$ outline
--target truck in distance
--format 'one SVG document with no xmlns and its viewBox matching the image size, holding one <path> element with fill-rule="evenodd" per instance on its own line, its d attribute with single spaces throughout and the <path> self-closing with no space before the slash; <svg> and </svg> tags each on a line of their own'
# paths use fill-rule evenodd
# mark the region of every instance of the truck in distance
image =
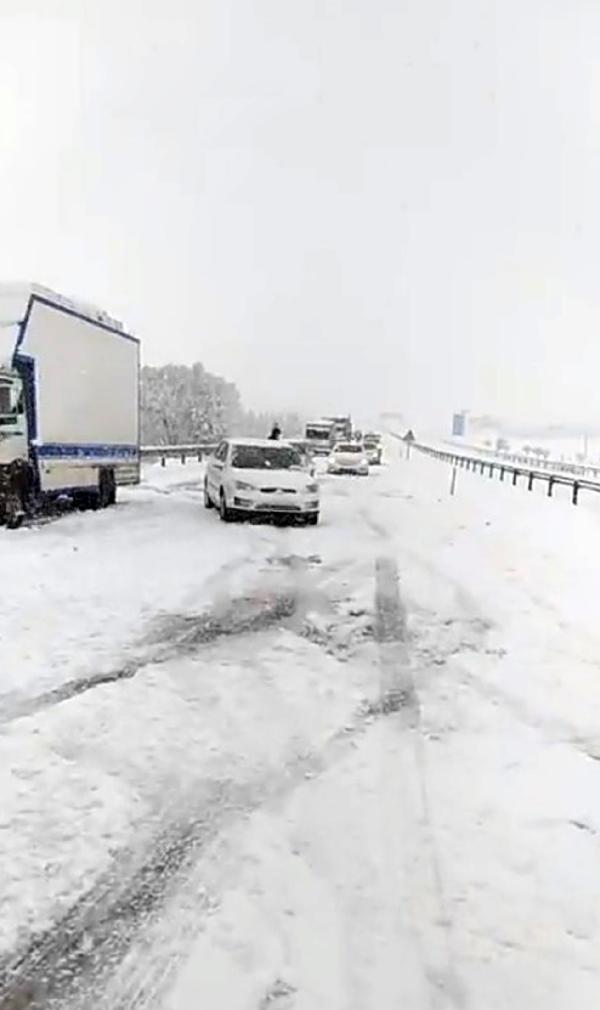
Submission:
<svg viewBox="0 0 600 1010">
<path fill-rule="evenodd" d="M 324 421 L 328 422 L 334 426 L 334 442 L 351 440 L 353 432 L 352 425 L 352 418 L 348 415 L 325 416 Z"/>
<path fill-rule="evenodd" d="M 314 455 L 328 455 L 335 439 L 335 431 L 333 423 L 327 419 L 308 423 L 305 427 L 305 434 L 304 443 L 307 449 Z"/>
<path fill-rule="evenodd" d="M 364 435 L 363 442 L 367 455 L 370 464 L 380 464 L 382 459 L 382 453 L 381 434 L 373 432 L 369 432 Z"/>
<path fill-rule="evenodd" d="M 41 510 L 50 500 L 67 496 L 80 508 L 105 507 L 115 502 L 117 484 L 139 482 L 139 341 L 125 331 L 124 326 L 97 308 L 73 301 L 37 285 L 15 286 L 0 285 L 0 520 L 15 527 L 25 515 Z"/>
</svg>

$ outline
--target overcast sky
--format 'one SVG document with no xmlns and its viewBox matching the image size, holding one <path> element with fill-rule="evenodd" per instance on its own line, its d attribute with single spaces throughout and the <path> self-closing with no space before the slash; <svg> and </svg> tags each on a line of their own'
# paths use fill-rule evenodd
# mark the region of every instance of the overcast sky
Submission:
<svg viewBox="0 0 600 1010">
<path fill-rule="evenodd" d="M 249 407 L 296 407 L 307 411 L 399 409 L 416 422 L 444 420 L 455 406 L 527 418 L 600 418 L 600 2 L 593 0 L 0 0 L 0 279 L 31 279 L 96 302 L 125 321 L 142 337 L 145 362 L 197 361 L 237 382 Z"/>
</svg>

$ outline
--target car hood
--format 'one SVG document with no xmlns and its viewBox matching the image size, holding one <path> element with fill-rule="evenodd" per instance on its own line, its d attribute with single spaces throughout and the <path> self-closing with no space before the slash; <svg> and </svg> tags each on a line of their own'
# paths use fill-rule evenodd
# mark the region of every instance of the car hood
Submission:
<svg viewBox="0 0 600 1010">
<path fill-rule="evenodd" d="M 315 482 L 307 470 L 271 469 L 244 469 L 232 468 L 231 473 L 233 480 L 240 480 L 262 488 L 292 489 L 296 491 L 303 491 L 308 483 Z"/>
</svg>

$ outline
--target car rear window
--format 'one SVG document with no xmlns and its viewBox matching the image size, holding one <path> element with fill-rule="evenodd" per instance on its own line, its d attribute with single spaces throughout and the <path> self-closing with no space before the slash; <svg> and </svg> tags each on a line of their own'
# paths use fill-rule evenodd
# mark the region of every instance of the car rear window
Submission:
<svg viewBox="0 0 600 1010">
<path fill-rule="evenodd" d="M 238 445 L 233 447 L 231 464 L 233 468 L 244 469 L 289 469 L 294 466 L 301 467 L 302 463 L 301 457 L 298 451 L 289 446 L 266 446 Z"/>
</svg>

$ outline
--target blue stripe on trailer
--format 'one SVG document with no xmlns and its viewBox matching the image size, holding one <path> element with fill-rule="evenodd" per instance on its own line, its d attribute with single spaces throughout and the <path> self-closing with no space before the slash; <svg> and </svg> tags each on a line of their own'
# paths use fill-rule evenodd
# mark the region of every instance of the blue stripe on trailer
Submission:
<svg viewBox="0 0 600 1010">
<path fill-rule="evenodd" d="M 46 443 L 36 447 L 36 453 L 39 459 L 57 459 L 61 458 L 74 459 L 103 459 L 108 458 L 129 460 L 139 458 L 139 449 L 136 445 L 108 444 L 78 444 Z"/>
</svg>

